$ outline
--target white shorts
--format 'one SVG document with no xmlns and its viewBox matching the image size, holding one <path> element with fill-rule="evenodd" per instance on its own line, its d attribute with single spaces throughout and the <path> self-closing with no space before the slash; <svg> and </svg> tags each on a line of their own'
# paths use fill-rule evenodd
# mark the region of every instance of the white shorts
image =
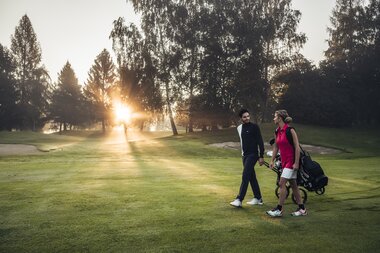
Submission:
<svg viewBox="0 0 380 253">
<path fill-rule="evenodd" d="M 297 177 L 297 170 L 286 168 L 284 168 L 281 175 L 282 178 L 291 179 L 296 179 Z"/>
</svg>

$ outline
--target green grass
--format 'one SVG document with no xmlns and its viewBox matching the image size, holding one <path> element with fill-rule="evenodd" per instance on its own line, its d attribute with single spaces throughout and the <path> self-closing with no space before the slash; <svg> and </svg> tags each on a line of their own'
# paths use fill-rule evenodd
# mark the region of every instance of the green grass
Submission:
<svg viewBox="0 0 380 253">
<path fill-rule="evenodd" d="M 310 192 L 308 202 L 309 216 L 295 219 L 288 214 L 296 207 L 288 199 L 285 206 L 286 215 L 280 219 L 273 219 L 266 216 L 265 211 L 273 207 L 277 201 L 274 192 L 276 174 L 262 166 L 256 168 L 265 204 L 258 207 L 245 206 L 241 209 L 234 209 L 227 204 L 236 196 L 240 184 L 242 165 L 239 151 L 214 148 L 206 145 L 213 142 L 238 141 L 235 128 L 211 133 L 197 133 L 173 137 L 163 133 L 145 133 L 143 138 L 128 141 L 113 134 L 104 135 L 83 132 L 67 135 L 45 135 L 34 133 L 0 133 L 0 143 L 24 143 L 36 145 L 40 149 L 54 150 L 37 155 L 0 156 L 0 252 L 324 252 L 379 252 L 380 243 L 378 239 L 380 220 L 380 171 L 377 166 L 380 162 L 379 135 L 370 130 L 332 129 L 295 125 L 302 142 L 339 148 L 348 152 L 335 155 L 312 155 L 323 167 L 330 180 L 325 194 L 320 196 Z M 273 125 L 263 124 L 262 130 L 265 141 L 273 134 Z M 249 189 L 247 199 L 253 196 Z"/>
</svg>

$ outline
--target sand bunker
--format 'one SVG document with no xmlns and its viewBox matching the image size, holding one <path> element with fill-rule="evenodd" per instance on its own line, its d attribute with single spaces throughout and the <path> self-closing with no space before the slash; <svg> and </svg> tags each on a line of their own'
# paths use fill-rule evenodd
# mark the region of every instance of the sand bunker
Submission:
<svg viewBox="0 0 380 253">
<path fill-rule="evenodd" d="M 21 155 L 38 154 L 42 153 L 42 152 L 38 150 L 35 146 L 31 145 L 17 144 L 0 144 L 0 155 Z"/>
<path fill-rule="evenodd" d="M 17 144 L 0 144 L 0 156 L 9 155 L 19 155 L 40 154 L 44 152 L 38 150 L 35 146 L 31 145 Z M 308 145 L 302 144 L 303 149 L 311 153 L 318 154 L 335 154 L 343 152 L 340 150 L 329 148 L 318 146 Z M 225 142 L 223 143 L 218 143 L 210 144 L 209 146 L 228 149 L 240 150 L 240 142 Z M 265 149 L 267 151 L 272 150 L 272 149 L 269 143 L 264 143 Z"/>
<path fill-rule="evenodd" d="M 303 149 L 307 151 L 308 152 L 316 154 L 335 154 L 343 152 L 340 150 L 329 148 L 319 146 L 315 146 L 311 145 L 301 144 Z M 210 144 L 210 146 L 221 148 L 232 149 L 240 150 L 241 147 L 239 142 L 225 142 L 223 143 L 218 143 Z M 265 149 L 267 151 L 272 150 L 272 147 L 268 144 L 270 143 L 264 143 Z"/>
</svg>

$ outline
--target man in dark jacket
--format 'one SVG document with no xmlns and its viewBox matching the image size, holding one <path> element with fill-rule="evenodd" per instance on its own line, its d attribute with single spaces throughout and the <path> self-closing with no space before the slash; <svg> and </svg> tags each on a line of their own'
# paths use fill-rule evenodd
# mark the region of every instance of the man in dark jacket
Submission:
<svg viewBox="0 0 380 253">
<path fill-rule="evenodd" d="M 262 205 L 263 203 L 260 188 L 257 180 L 256 175 L 254 168 L 257 161 L 259 161 L 260 167 L 264 162 L 263 156 L 264 152 L 264 147 L 263 140 L 261 134 L 260 129 L 258 125 L 250 122 L 250 115 L 248 110 L 242 109 L 239 113 L 239 117 L 241 118 L 242 124 L 237 127 L 237 130 L 239 134 L 241 146 L 243 162 L 244 169 L 242 175 L 242 180 L 239 192 L 235 200 L 229 204 L 235 207 L 241 207 L 247 191 L 248 185 L 250 183 L 254 196 L 252 200 L 247 202 L 247 204 L 252 205 Z"/>
</svg>

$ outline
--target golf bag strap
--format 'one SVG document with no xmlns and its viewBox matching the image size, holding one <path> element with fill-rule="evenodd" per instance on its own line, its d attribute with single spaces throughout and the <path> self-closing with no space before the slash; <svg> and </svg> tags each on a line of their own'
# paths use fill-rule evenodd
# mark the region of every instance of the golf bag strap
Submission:
<svg viewBox="0 0 380 253">
<path fill-rule="evenodd" d="M 293 147 L 295 150 L 293 138 L 291 131 L 291 129 L 292 129 L 296 130 L 295 129 L 294 127 L 288 126 L 286 130 L 286 137 L 288 141 Z M 308 153 L 303 149 L 301 145 L 299 145 L 301 151 L 301 155 L 302 154 L 308 155 Z M 276 128 L 275 133 L 276 138 L 277 136 L 278 130 Z"/>
</svg>

